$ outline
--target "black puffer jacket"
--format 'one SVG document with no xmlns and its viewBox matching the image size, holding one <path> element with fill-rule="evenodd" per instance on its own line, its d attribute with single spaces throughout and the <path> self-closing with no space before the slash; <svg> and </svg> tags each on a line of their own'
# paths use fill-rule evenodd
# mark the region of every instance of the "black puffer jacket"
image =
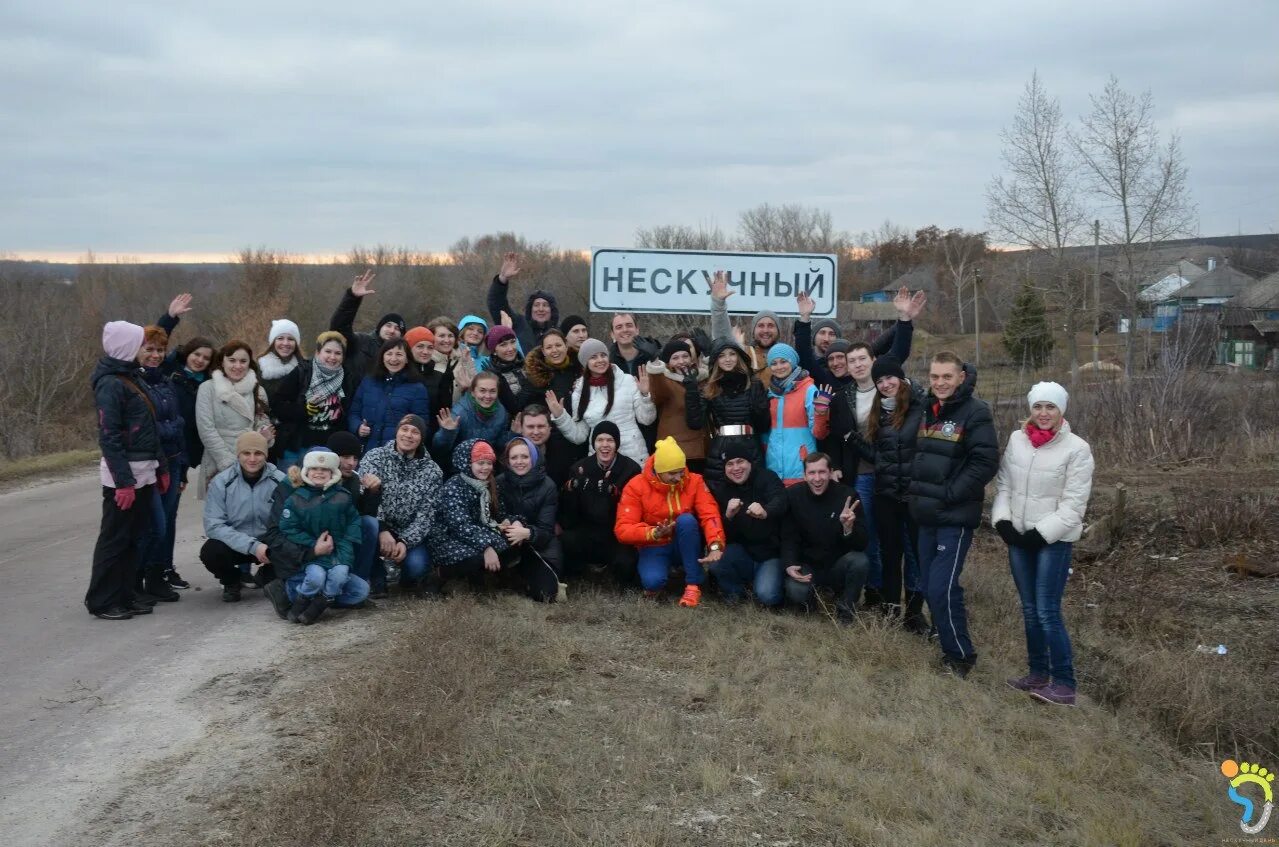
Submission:
<svg viewBox="0 0 1279 847">
<path fill-rule="evenodd" d="M 159 464 L 157 475 L 168 472 L 168 464 L 145 388 L 140 384 L 141 368 L 133 362 L 102 356 L 91 377 L 97 414 L 99 445 L 116 488 L 133 488 L 136 484 L 129 462 L 157 460 Z"/>
<path fill-rule="evenodd" d="M 777 474 L 761 465 L 754 465 L 745 483 L 737 484 L 727 478 L 710 484 L 721 513 L 725 518 L 725 529 L 728 542 L 742 545 L 754 561 L 758 562 L 779 557 L 783 517 L 786 512 L 786 488 Z M 749 516 L 745 510 L 753 503 L 760 503 L 768 516 L 762 519 Z M 741 509 L 731 518 L 726 517 L 728 504 L 734 499 L 741 499 Z"/>
<path fill-rule="evenodd" d="M 554 539 L 558 507 L 558 492 L 555 484 L 547 477 L 544 465 L 539 463 L 523 476 L 518 476 L 508 470 L 498 478 L 497 484 L 503 512 L 511 520 L 518 520 L 533 532 L 528 542 L 537 550 L 545 550 Z"/>
<path fill-rule="evenodd" d="M 908 407 L 900 430 L 892 426 L 893 413 L 881 410 L 878 428 L 873 444 L 868 444 L 855 426 L 844 436 L 841 454 L 844 479 L 855 478 L 860 458 L 875 465 L 875 493 L 905 502 L 909 493 L 919 427 L 924 411 L 925 393 L 919 386 L 912 384 Z"/>
<path fill-rule="evenodd" d="M 707 454 L 705 475 L 709 483 L 723 478 L 722 453 L 727 442 L 740 440 L 747 443 L 754 452 L 751 461 L 753 465 L 762 465 L 763 453 L 760 443 L 761 436 L 772 428 L 768 392 L 759 380 L 739 374 L 721 377 L 719 394 L 713 398 L 703 397 L 700 386 L 691 381 L 686 382 L 686 423 L 692 429 L 710 429 L 712 438 Z M 720 339 L 712 346 L 709 361 L 713 364 L 725 349 L 734 349 L 744 363 L 749 361 L 745 352 L 731 341 Z M 750 436 L 719 436 L 714 434 L 722 426 L 750 425 L 755 433 Z"/>
<path fill-rule="evenodd" d="M 204 449 L 195 420 L 195 405 L 199 387 L 208 374 L 201 374 L 199 379 L 187 372 L 185 367 L 180 367 L 170 376 L 170 381 L 174 388 L 183 422 L 183 434 L 186 457 L 186 465 L 184 469 L 182 482 L 186 482 L 189 469 L 200 467 L 203 461 Z"/>
<path fill-rule="evenodd" d="M 560 524 L 567 530 L 591 530 L 611 536 L 622 491 L 630 480 L 642 473 L 639 464 L 628 457 L 618 454 L 608 470 L 603 469 L 594 455 L 585 457 L 570 468 L 567 479 L 560 492 Z"/>
<path fill-rule="evenodd" d="M 526 355 L 539 345 L 544 334 L 548 329 L 558 326 L 560 315 L 557 300 L 553 293 L 543 290 L 535 290 L 528 294 L 523 314 L 518 313 L 512 309 L 509 300 L 509 283 L 502 283 L 499 276 L 495 275 L 490 285 L 487 298 L 487 303 L 494 325 L 501 323 L 501 312 L 506 312 L 511 318 L 512 328 L 523 351 Z M 532 314 L 533 301 L 539 298 L 547 300 L 551 310 L 551 320 L 545 323 L 533 321 Z"/>
<path fill-rule="evenodd" d="M 935 410 L 936 401 L 930 394 L 925 400 L 917 435 L 916 450 L 912 465 L 909 503 L 912 516 L 922 526 L 954 526 L 976 528 L 979 524 L 983 506 L 985 486 L 996 476 L 999 464 L 998 438 L 990 409 L 985 402 L 975 397 L 976 371 L 971 365 L 964 364 L 965 379 L 951 398 Z"/>
</svg>

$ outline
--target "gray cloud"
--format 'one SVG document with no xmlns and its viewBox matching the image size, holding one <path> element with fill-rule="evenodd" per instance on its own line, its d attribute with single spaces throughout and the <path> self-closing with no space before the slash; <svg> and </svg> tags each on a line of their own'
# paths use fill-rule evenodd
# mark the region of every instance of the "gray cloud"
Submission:
<svg viewBox="0 0 1279 847">
<path fill-rule="evenodd" d="M 1113 71 L 1130 91 L 1153 90 L 1163 132 L 1181 132 L 1204 234 L 1279 227 L 1279 168 L 1271 148 L 1279 134 L 1278 61 L 1272 47 L 1279 9 L 1270 3 L 1226 3 L 1207 20 L 1201 3 L 1077 3 L 1054 13 L 1026 3 L 851 6 L 841 3 L 656 3 L 640 8 L 562 1 L 541 4 L 368 2 L 336 12 L 296 2 L 104 5 L 62 1 L 0 9 L 0 219 L 0 250 L 228 251 L 259 242 L 298 252 L 339 252 L 354 243 L 393 243 L 440 250 L 459 236 L 509 228 L 568 247 L 629 244 L 637 226 L 710 221 L 732 230 L 739 211 L 761 202 L 803 202 L 828 208 L 844 230 L 871 229 L 883 221 L 983 228 L 985 184 L 999 167 L 998 129 L 1009 120 L 1021 88 L 1035 68 L 1072 118 Z"/>
</svg>

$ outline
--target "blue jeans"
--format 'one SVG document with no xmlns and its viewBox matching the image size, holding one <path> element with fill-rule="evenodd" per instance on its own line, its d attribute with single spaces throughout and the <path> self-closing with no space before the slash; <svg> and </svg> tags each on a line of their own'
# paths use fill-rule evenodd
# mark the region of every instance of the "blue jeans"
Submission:
<svg viewBox="0 0 1279 847">
<path fill-rule="evenodd" d="M 949 659 L 970 663 L 976 661 L 976 652 L 968 633 L 964 593 L 959 580 L 972 539 L 973 530 L 964 527 L 938 526 L 919 526 L 918 551 L 922 585 L 943 652 Z"/>
<path fill-rule="evenodd" d="M 354 574 L 349 574 L 336 596 L 336 607 L 355 606 L 367 599 L 369 592 L 369 586 L 367 582 Z M 306 572 L 302 571 L 289 578 L 285 583 L 286 591 L 290 601 L 294 600 L 299 594 L 306 579 Z"/>
<path fill-rule="evenodd" d="M 855 482 L 855 489 L 861 504 L 862 517 L 868 533 L 868 544 L 864 552 L 868 562 L 869 570 L 866 586 L 877 591 L 883 587 L 882 563 L 880 556 L 877 530 L 875 520 L 874 499 L 875 477 L 874 473 L 864 473 L 857 476 Z"/>
<path fill-rule="evenodd" d="M 674 528 L 674 539 L 663 546 L 639 548 L 638 569 L 642 587 L 648 591 L 659 591 L 664 588 L 667 582 L 672 559 L 677 552 L 684 571 L 686 585 L 701 585 L 705 579 L 705 572 L 699 560 L 702 554 L 702 538 L 697 518 L 688 512 L 677 516 Z"/>
<path fill-rule="evenodd" d="M 1009 559 L 1013 577 L 1021 600 L 1030 673 L 1051 677 L 1052 682 L 1075 688 L 1072 648 L 1061 614 L 1061 604 L 1069 573 L 1073 544 L 1064 541 L 1047 545 L 1036 551 L 1009 546 Z"/>
<path fill-rule="evenodd" d="M 755 561 L 741 544 L 731 543 L 726 546 L 720 561 L 709 567 L 726 598 L 735 599 L 742 597 L 745 583 L 752 583 L 756 601 L 765 606 L 778 606 L 782 601 L 782 564 L 780 558 L 773 558 L 761 561 Z"/>
<path fill-rule="evenodd" d="M 146 512 L 148 521 L 147 531 L 138 537 L 138 568 L 140 573 L 155 577 L 162 575 L 164 568 L 158 566 L 157 561 L 167 533 L 165 507 L 157 484 L 147 486 L 147 492 L 138 498 L 133 508 L 141 509 Z M 176 482 L 171 482 L 171 491 L 176 488 Z"/>
<path fill-rule="evenodd" d="M 173 571 L 173 554 L 175 542 L 177 513 L 181 495 L 180 482 L 186 469 L 184 464 L 177 460 L 170 462 L 170 486 L 167 492 L 159 495 L 162 505 L 165 523 L 164 531 L 151 551 L 149 565 L 157 572 Z"/>
</svg>

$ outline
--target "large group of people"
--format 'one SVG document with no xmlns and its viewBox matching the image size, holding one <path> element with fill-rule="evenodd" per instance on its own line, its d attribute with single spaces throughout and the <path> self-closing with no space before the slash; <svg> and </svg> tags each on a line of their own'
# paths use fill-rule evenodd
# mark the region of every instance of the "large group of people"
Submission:
<svg viewBox="0 0 1279 847">
<path fill-rule="evenodd" d="M 846 340 L 837 320 L 812 320 L 813 300 L 800 293 L 791 344 L 782 340 L 778 315 L 760 311 L 743 330 L 728 318 L 729 278 L 718 272 L 710 285 L 710 326 L 661 340 L 642 336 L 635 314 L 613 314 L 608 340 L 591 337 L 588 323 L 577 314 L 561 318 L 554 293 L 536 289 L 519 312 L 510 306 L 507 287 L 520 272 L 520 256 L 507 254 L 488 291 L 489 316 L 438 317 L 411 327 L 400 313 L 387 312 L 365 334 L 354 327 L 375 278 L 365 272 L 344 292 L 328 326 L 312 339 L 287 317 L 273 320 L 259 356 L 245 340 L 194 337 L 170 352 L 170 337 L 193 304 L 181 294 L 152 327 L 112 320 L 103 329 L 103 355 L 93 376 L 101 449 L 102 519 L 85 606 L 100 619 L 127 620 L 179 599 L 189 584 L 174 567 L 174 530 L 181 494 L 191 487 L 202 500 L 205 536 L 198 558 L 221 585 L 224 602 L 240 602 L 244 588 L 262 589 L 281 618 L 307 626 L 333 607 L 362 607 L 391 592 L 427 598 L 447 597 L 450 583 L 509 586 L 542 603 L 563 600 L 573 583 L 585 580 L 636 588 L 650 601 L 670 592 L 682 607 L 698 607 L 711 587 L 725 603 L 828 613 L 842 623 L 875 613 L 938 642 L 944 668 L 963 677 L 976 662 L 960 578 L 991 480 L 997 483 L 991 523 L 1006 544 L 1025 622 L 1029 673 L 1008 683 L 1048 703 L 1075 704 L 1075 676 L 1060 605 L 1091 487 L 1092 453 L 1065 421 L 1068 393 L 1057 383 L 1038 383 L 1028 393 L 1029 418 L 1010 436 L 1002 458 L 990 408 L 975 395 L 977 371 L 950 352 L 930 357 L 926 386 L 907 379 L 914 320 L 926 304 L 923 295 L 897 292 L 897 324 L 870 343 Z"/>
</svg>

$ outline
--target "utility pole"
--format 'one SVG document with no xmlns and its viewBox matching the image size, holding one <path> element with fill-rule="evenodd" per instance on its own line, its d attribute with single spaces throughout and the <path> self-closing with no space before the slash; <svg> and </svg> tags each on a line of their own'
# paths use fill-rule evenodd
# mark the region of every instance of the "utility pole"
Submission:
<svg viewBox="0 0 1279 847">
<path fill-rule="evenodd" d="M 1099 219 L 1094 219 L 1094 269 L 1093 292 L 1094 326 L 1092 351 L 1093 355 L 1094 373 L 1099 372 L 1100 356 L 1099 352 L 1100 344 L 1100 254 L 1099 250 L 1100 228 Z"/>
<path fill-rule="evenodd" d="M 981 364 L 980 359 L 981 344 L 980 329 L 980 285 L 982 280 L 981 273 L 981 269 L 978 267 L 974 269 L 974 294 L 973 298 L 974 304 L 975 348 L 975 360 L 974 365 L 979 368 Z"/>
</svg>

